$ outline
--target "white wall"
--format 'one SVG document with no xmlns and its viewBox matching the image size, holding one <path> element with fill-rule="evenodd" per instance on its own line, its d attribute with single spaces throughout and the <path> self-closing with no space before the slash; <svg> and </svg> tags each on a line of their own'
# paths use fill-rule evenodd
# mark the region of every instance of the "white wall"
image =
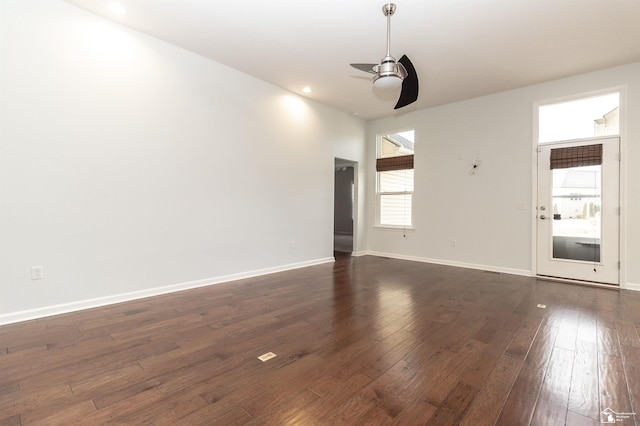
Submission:
<svg viewBox="0 0 640 426">
<path fill-rule="evenodd" d="M 532 207 L 533 123 L 533 103 L 625 85 L 626 100 L 622 105 L 626 127 L 623 131 L 623 230 L 623 286 L 640 288 L 640 197 L 640 168 L 636 166 L 640 161 L 640 63 L 628 65 L 520 89 L 374 121 L 368 123 L 368 183 L 372 195 L 375 187 L 375 172 L 374 167 L 376 134 L 416 128 L 414 217 L 415 229 L 403 237 L 402 232 L 369 228 L 367 248 L 369 252 L 524 274 L 532 273 Z M 478 151 L 482 162 L 474 176 L 467 173 Z M 367 208 L 369 224 L 374 223 L 375 200 L 370 196 Z M 429 96 L 429 81 L 422 83 L 422 96 Z M 526 203 L 526 210 L 519 210 L 518 203 Z M 452 247 L 451 240 L 456 240 L 456 247 Z"/>
<path fill-rule="evenodd" d="M 334 156 L 363 162 L 365 122 L 305 99 L 197 55 L 136 32 L 57 0 L 1 0 L 0 227 L 0 323 L 8 322 L 241 276 L 332 260 Z M 45 279 L 31 281 L 30 270 L 33 265 L 43 265 Z"/>
</svg>

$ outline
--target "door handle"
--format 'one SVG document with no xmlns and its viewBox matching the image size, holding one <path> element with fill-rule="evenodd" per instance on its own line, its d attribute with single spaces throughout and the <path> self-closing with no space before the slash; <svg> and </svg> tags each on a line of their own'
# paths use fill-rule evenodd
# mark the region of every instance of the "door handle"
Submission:
<svg viewBox="0 0 640 426">
<path fill-rule="evenodd" d="M 538 217 L 542 220 L 544 220 L 548 218 L 543 214 Z"/>
</svg>

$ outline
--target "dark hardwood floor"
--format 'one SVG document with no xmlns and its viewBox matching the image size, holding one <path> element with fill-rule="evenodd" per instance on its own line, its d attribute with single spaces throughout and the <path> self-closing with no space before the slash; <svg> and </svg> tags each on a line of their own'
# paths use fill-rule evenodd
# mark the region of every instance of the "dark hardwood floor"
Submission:
<svg viewBox="0 0 640 426">
<path fill-rule="evenodd" d="M 315 424 L 486 425 L 597 425 L 607 408 L 623 414 L 640 410 L 640 294 L 549 282 L 531 278 L 367 256 L 355 258 L 339 255 L 337 262 L 106 307 L 0 327 L 0 425 L 141 424 L 224 425 L 228 424 L 311 425 Z M 635 424 L 635 416 L 618 415 L 616 424 Z M 263 363 L 256 358 L 268 351 L 278 356 Z"/>
</svg>

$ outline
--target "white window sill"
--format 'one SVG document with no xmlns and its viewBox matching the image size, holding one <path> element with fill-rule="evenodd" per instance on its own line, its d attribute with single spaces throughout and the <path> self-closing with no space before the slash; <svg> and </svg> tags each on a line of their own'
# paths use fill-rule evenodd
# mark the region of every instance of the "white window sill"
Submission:
<svg viewBox="0 0 640 426">
<path fill-rule="evenodd" d="M 373 225 L 374 229 L 386 230 L 393 231 L 415 231 L 415 228 L 412 226 L 407 226 L 387 225 Z"/>
</svg>

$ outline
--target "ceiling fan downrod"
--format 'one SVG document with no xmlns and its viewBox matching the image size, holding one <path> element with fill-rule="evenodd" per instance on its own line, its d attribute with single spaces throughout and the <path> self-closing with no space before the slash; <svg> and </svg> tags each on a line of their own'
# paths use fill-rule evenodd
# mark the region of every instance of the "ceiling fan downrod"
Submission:
<svg viewBox="0 0 640 426">
<path fill-rule="evenodd" d="M 392 3 L 387 3 L 382 8 L 383 13 L 387 18 L 387 47 L 386 56 L 381 61 L 379 65 L 374 66 L 374 70 L 376 75 L 373 80 L 374 86 L 383 89 L 392 89 L 400 86 L 407 75 L 406 71 L 402 64 L 398 63 L 395 58 L 391 56 L 390 47 L 390 26 L 391 16 L 395 13 L 396 5 Z"/>
<path fill-rule="evenodd" d="M 383 13 L 387 18 L 387 46 L 386 57 L 391 57 L 390 48 L 390 28 L 391 16 L 395 13 L 396 7 L 396 5 L 392 3 L 388 3 L 388 4 L 383 5 L 382 9 Z"/>
</svg>

